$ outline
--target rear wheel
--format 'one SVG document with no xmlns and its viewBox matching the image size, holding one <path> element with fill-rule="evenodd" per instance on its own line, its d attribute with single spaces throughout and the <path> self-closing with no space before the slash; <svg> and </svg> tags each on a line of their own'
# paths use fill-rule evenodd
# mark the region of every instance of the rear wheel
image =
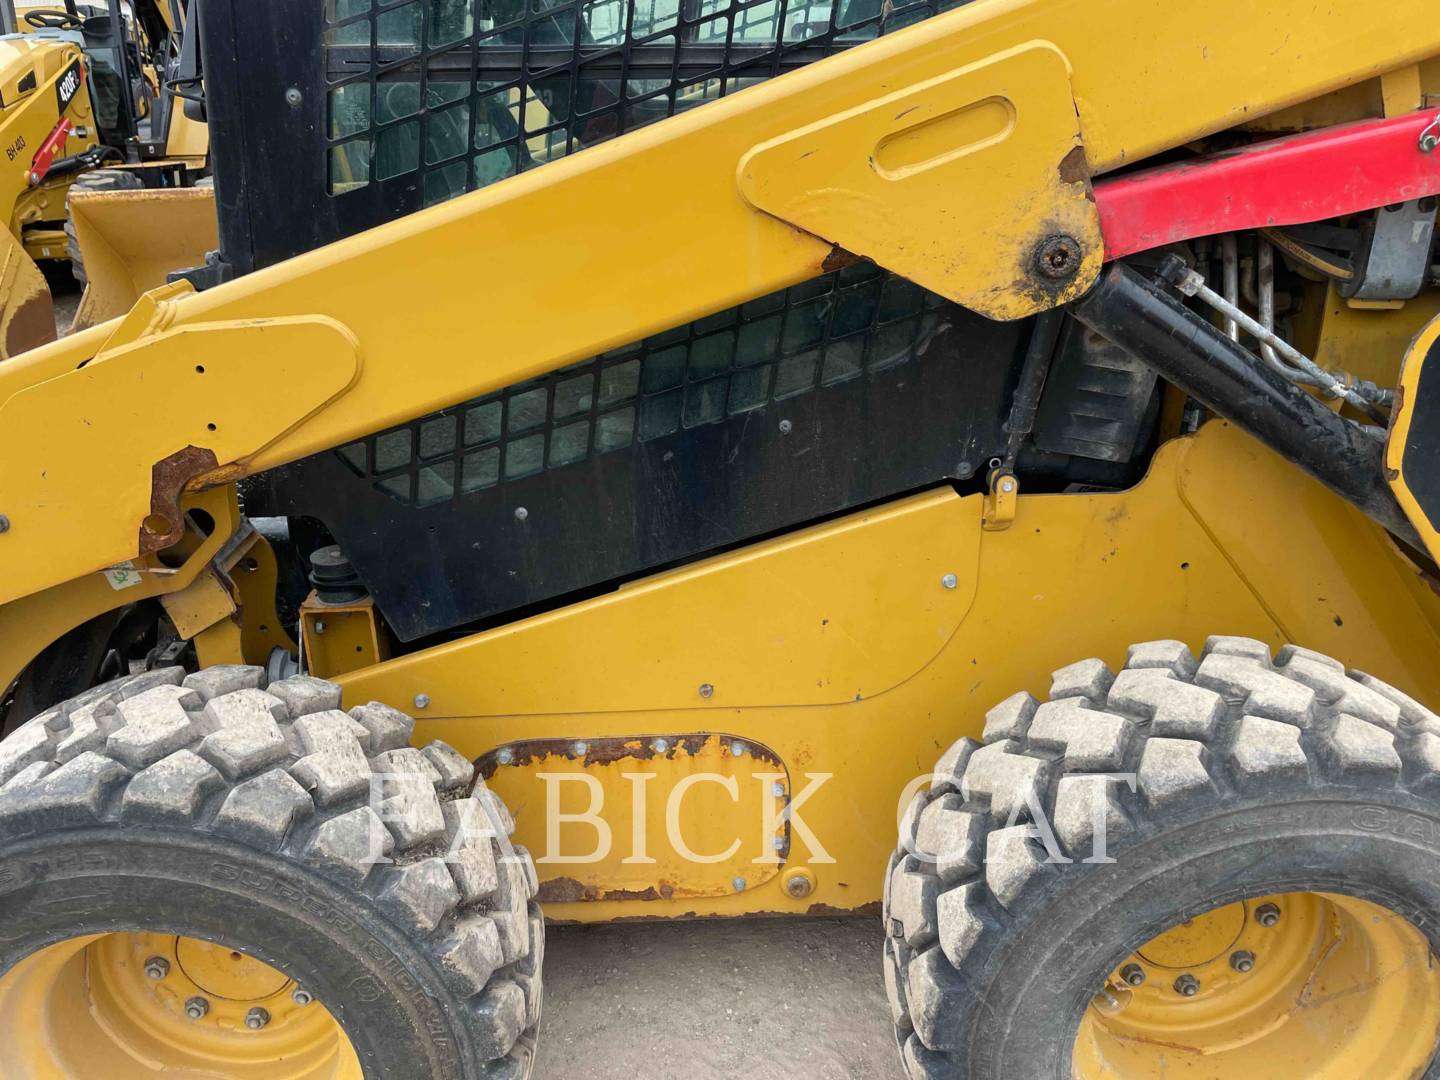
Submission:
<svg viewBox="0 0 1440 1080">
<path fill-rule="evenodd" d="M 1056 671 L 1048 703 L 1018 693 L 988 713 L 982 744 L 963 738 L 941 758 L 931 787 L 910 804 L 887 881 L 885 975 L 898 1042 L 911 1077 L 1198 1078 L 1287 1077 L 1312 1079 L 1433 1076 L 1440 1033 L 1440 968 L 1433 955 L 1440 919 L 1440 719 L 1396 689 L 1318 654 L 1289 645 L 1274 656 L 1257 640 L 1212 637 L 1199 661 L 1178 641 L 1135 645 L 1118 675 L 1094 659 Z"/>
<path fill-rule="evenodd" d="M 101 168 L 82 173 L 71 185 L 67 193 L 67 211 L 64 229 L 66 237 L 66 251 L 75 280 L 83 287 L 88 281 L 84 267 L 83 256 L 69 209 L 69 198 L 74 192 L 136 190 L 144 188 L 143 180 L 135 173 L 127 169 Z"/>
<path fill-rule="evenodd" d="M 227 665 L 187 676 L 180 667 L 149 672 L 99 687 L 37 717 L 0 744 L 0 1074 L 9 1079 L 62 1076 L 294 1078 L 406 1077 L 519 1078 L 528 1075 L 540 1011 L 543 934 L 532 861 L 509 840 L 514 821 L 461 755 L 441 742 L 414 749 L 411 719 L 377 702 L 340 712 L 340 688 L 303 675 L 268 684 L 262 669 Z"/>
</svg>

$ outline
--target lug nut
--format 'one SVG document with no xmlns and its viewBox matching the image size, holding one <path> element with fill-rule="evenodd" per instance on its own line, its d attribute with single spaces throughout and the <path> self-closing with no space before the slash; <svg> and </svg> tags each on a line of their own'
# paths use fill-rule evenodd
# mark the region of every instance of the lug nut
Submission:
<svg viewBox="0 0 1440 1080">
<path fill-rule="evenodd" d="M 1240 950 L 1232 954 L 1230 958 L 1231 967 L 1236 971 L 1242 973 L 1248 973 L 1253 969 L 1255 961 L 1254 953 L 1244 950 Z"/>
<path fill-rule="evenodd" d="M 1131 963 L 1122 967 L 1119 974 L 1123 982 L 1133 987 L 1142 985 L 1146 980 L 1146 973 L 1140 965 Z"/>
<path fill-rule="evenodd" d="M 266 1009 L 259 1007 L 250 1009 L 245 1018 L 245 1026 L 251 1030 L 259 1030 L 266 1026 L 270 1021 L 270 1015 Z"/>
<path fill-rule="evenodd" d="M 159 980 L 164 978 L 168 975 L 170 966 L 166 958 L 159 956 L 152 956 L 145 961 L 144 972 L 147 977 L 153 980 Z"/>
<path fill-rule="evenodd" d="M 313 996 L 310 992 L 299 987 L 292 989 L 292 1001 L 299 1006 L 305 1006 L 309 1004 L 314 1000 Z"/>
<path fill-rule="evenodd" d="M 1263 927 L 1269 928 L 1274 926 L 1279 922 L 1281 913 L 1279 907 L 1272 903 L 1264 903 L 1257 908 L 1255 914 L 1256 921 Z"/>
<path fill-rule="evenodd" d="M 199 1020 L 205 1017 L 209 1010 L 209 1004 L 207 999 L 198 996 L 189 998 L 185 1003 L 184 1008 L 185 1015 L 192 1020 Z"/>
<path fill-rule="evenodd" d="M 1174 990 L 1181 995 L 1187 997 L 1194 997 L 1200 989 L 1199 981 L 1192 975 L 1187 973 L 1178 977 L 1174 983 Z"/>
</svg>

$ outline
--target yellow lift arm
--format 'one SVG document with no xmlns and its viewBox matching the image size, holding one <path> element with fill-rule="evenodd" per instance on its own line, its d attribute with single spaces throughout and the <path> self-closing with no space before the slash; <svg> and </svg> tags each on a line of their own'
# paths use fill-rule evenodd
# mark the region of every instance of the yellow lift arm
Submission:
<svg viewBox="0 0 1440 1080">
<path fill-rule="evenodd" d="M 169 545 L 180 536 L 179 495 L 283 463 L 817 275 L 859 255 L 995 318 L 1017 318 L 1073 299 L 1096 278 L 1102 258 L 1089 177 L 1440 53 L 1440 29 L 1427 0 L 1399 0 L 1358 18 L 1346 5 L 1225 0 L 1208 5 L 1204 25 L 1178 35 L 1173 9 L 1147 0 L 994 0 L 974 4 L 516 178 L 202 294 L 174 286 L 147 295 L 128 316 L 0 366 L 0 604 Z M 1062 275 L 1041 272 L 1055 239 L 1065 240 Z"/>
</svg>

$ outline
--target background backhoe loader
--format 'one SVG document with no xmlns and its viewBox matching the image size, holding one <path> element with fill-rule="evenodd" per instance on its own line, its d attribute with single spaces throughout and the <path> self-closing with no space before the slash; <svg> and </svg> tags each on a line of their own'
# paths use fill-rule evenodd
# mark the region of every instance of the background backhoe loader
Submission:
<svg viewBox="0 0 1440 1080">
<path fill-rule="evenodd" d="M 49 287 L 41 267 L 62 275 L 67 264 L 82 287 L 87 279 L 78 232 L 86 232 L 100 273 L 96 293 L 87 303 L 82 326 L 125 311 L 142 289 L 164 284 L 164 271 L 203 260 L 207 238 L 213 248 L 209 195 L 188 192 L 207 167 L 207 134 L 204 124 L 186 115 L 177 86 L 185 85 L 182 57 L 185 12 L 180 0 L 149 0 L 134 4 L 117 0 L 80 4 L 69 0 L 64 5 L 6 4 L 0 14 L 0 144 L 6 158 L 0 165 L 0 207 L 8 224 L 0 273 L 0 360 L 55 337 Z M 69 212 L 72 194 L 167 189 L 167 195 L 98 196 L 86 202 L 86 224 L 77 226 Z M 191 204 L 200 204 L 197 222 L 185 213 Z M 124 292 L 130 278 L 137 277 L 142 287 Z M 140 244 L 125 236 L 124 229 L 139 233 Z M 105 211 L 118 205 L 121 223 Z M 129 255 L 132 245 L 146 256 Z M 146 261 L 165 264 L 151 270 Z"/>
<path fill-rule="evenodd" d="M 218 251 L 109 320 L 0 366 L 0 1073 L 5 1076 L 526 1077 L 540 1031 L 545 921 L 872 914 L 899 1057 L 910 1078 L 1422 1077 L 1440 1070 L 1440 426 L 1440 24 L 1427 0 L 1368 5 L 1217 0 L 1196 13 L 1152 0 L 595 2 L 522 5 L 483 0 L 351 0 L 289 5 L 201 0 L 197 64 L 214 156 Z"/>
</svg>

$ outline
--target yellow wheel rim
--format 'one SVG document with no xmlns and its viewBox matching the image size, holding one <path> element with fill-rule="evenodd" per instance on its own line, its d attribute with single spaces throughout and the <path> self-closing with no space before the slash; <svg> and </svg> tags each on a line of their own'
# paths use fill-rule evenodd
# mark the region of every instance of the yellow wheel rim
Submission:
<svg viewBox="0 0 1440 1080">
<path fill-rule="evenodd" d="M 24 959 L 0 979 L 0 1075 L 9 1080 L 40 1078 L 104 1078 L 118 1080 L 146 1077 L 264 1080 L 361 1080 L 362 1073 L 351 1043 L 326 1009 L 284 974 L 238 950 L 190 938 L 148 933 L 113 933 L 59 942 Z"/>
<path fill-rule="evenodd" d="M 1422 1076 L 1440 1041 L 1440 972 L 1425 938 L 1406 919 L 1372 903 L 1334 894 L 1295 893 L 1256 898 L 1209 911 L 1149 941 L 1114 969 L 1082 1018 L 1073 1056 L 1073 1075 L 1080 1080 L 1132 1080 L 1161 1076 L 1200 1080 L 1249 1080 L 1254 1077 L 1338 1080 L 1371 1077 L 1399 1080 Z"/>
</svg>

